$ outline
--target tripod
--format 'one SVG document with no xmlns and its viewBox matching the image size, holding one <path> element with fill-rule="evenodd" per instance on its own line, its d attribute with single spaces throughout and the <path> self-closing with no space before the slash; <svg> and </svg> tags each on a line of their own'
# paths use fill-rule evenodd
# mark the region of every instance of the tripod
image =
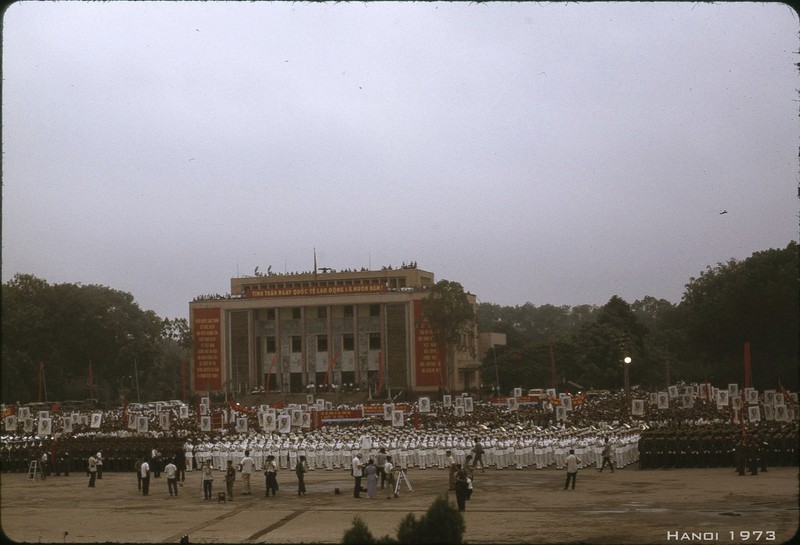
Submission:
<svg viewBox="0 0 800 545">
<path fill-rule="evenodd" d="M 413 492 L 413 488 L 408 477 L 405 469 L 401 469 L 398 473 L 397 481 L 395 485 L 394 496 L 395 498 L 399 497 L 399 493 L 400 487 L 402 482 L 405 482 L 408 490 Z"/>
</svg>

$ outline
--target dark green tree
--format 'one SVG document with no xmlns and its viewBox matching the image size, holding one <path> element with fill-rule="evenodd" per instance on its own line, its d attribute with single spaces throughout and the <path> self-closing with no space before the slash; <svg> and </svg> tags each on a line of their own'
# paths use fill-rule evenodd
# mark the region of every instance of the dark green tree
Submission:
<svg viewBox="0 0 800 545">
<path fill-rule="evenodd" d="M 799 316 L 800 270 L 797 242 L 792 241 L 783 249 L 772 249 L 755 253 L 743 261 L 732 259 L 708 268 L 697 277 L 691 278 L 679 307 L 680 315 L 686 331 L 686 344 L 681 349 L 681 356 L 692 363 L 695 370 L 693 379 L 702 380 L 706 376 L 715 383 L 738 382 L 743 383 L 743 345 L 751 342 L 753 387 L 762 388 L 776 387 L 777 380 L 796 388 L 798 382 L 798 332 L 800 328 Z"/>
<path fill-rule="evenodd" d="M 440 377 L 443 388 L 451 389 L 455 362 L 455 350 L 471 347 L 471 339 L 474 335 L 476 317 L 475 310 L 460 283 L 445 280 L 441 280 L 431 288 L 428 297 L 422 300 L 422 312 L 430 327 L 437 341 L 443 348 L 445 355 L 445 376 Z"/>
</svg>

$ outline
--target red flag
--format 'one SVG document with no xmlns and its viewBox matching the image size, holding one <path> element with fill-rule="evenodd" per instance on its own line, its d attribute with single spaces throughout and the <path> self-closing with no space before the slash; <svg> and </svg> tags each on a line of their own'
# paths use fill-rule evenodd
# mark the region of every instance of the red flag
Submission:
<svg viewBox="0 0 800 545">
<path fill-rule="evenodd" d="M 329 363 L 326 372 L 326 379 L 328 387 L 329 388 L 330 388 L 331 382 L 331 374 L 333 366 L 335 362 L 338 358 L 340 354 L 338 351 L 329 361 Z"/>
<path fill-rule="evenodd" d="M 376 394 L 378 395 L 382 392 L 383 384 L 383 376 L 384 370 L 383 372 L 382 355 L 382 351 L 378 351 L 378 383 Z"/>
<path fill-rule="evenodd" d="M 43 379 L 44 363 L 40 361 L 38 372 L 38 401 L 42 403 L 42 385 Z"/>
<path fill-rule="evenodd" d="M 749 389 L 751 380 L 751 347 L 749 342 L 744 342 L 744 387 Z"/>
<path fill-rule="evenodd" d="M 273 354 L 273 356 L 268 367 L 265 379 L 265 393 L 268 394 L 270 390 L 271 377 L 272 369 L 276 361 L 277 354 Z"/>
<path fill-rule="evenodd" d="M 57 402 L 51 407 L 50 411 L 51 413 L 55 413 L 59 411 L 60 411 L 62 404 L 61 402 Z"/>
<path fill-rule="evenodd" d="M 89 394 L 89 398 L 94 400 L 93 382 L 92 363 L 90 359 L 88 367 L 88 378 Z"/>
</svg>

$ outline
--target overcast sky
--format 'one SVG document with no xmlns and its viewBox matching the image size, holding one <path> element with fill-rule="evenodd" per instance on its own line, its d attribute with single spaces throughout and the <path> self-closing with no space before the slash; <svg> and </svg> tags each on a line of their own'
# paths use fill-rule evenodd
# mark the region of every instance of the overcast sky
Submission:
<svg viewBox="0 0 800 545">
<path fill-rule="evenodd" d="M 195 295 L 229 292 L 230 278 L 272 268 L 273 272 L 311 271 L 315 247 L 318 265 L 337 269 L 393 266 L 412 261 L 440 278 L 459 282 L 482 301 L 505 305 L 602 305 L 615 294 L 631 302 L 649 295 L 679 303 L 686 283 L 709 265 L 787 244 L 798 237 L 798 17 L 783 4 L 628 3 L 548 4 L 527 3 L 19 2 L 5 12 L 3 24 L 3 123 L 2 280 L 27 272 L 53 283 L 99 284 L 132 293 L 139 305 L 164 317 L 188 317 L 188 303 Z"/>
</svg>

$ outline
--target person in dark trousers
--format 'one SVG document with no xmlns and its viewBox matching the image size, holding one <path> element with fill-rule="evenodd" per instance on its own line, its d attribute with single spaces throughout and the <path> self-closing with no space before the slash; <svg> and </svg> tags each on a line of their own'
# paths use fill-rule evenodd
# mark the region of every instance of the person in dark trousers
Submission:
<svg viewBox="0 0 800 545">
<path fill-rule="evenodd" d="M 611 459 L 612 447 L 609 441 L 606 437 L 602 452 L 602 465 L 598 472 L 602 472 L 607 464 L 613 474 L 614 471 L 613 465 Z"/>
<path fill-rule="evenodd" d="M 456 499 L 459 511 L 465 511 L 465 508 L 468 490 L 468 476 L 466 470 L 462 468 L 461 464 L 455 463 L 455 487 Z"/>
<path fill-rule="evenodd" d="M 271 491 L 274 498 L 279 488 L 277 480 L 277 466 L 275 462 L 275 455 L 268 455 L 264 472 L 266 480 L 266 491 L 265 496 L 268 497 Z"/>
<path fill-rule="evenodd" d="M 299 456 L 299 457 L 295 467 L 295 472 L 297 476 L 298 482 L 298 496 L 302 496 L 306 494 L 306 488 L 304 482 L 304 475 L 307 470 L 306 461 L 306 457 L 303 455 Z"/>
<path fill-rule="evenodd" d="M 565 482 L 564 490 L 567 490 L 571 481 L 572 485 L 572 489 L 574 490 L 575 486 L 578 467 L 582 462 L 574 453 L 574 449 L 570 449 L 568 455 L 565 460 L 567 471 L 566 484 Z"/>
<path fill-rule="evenodd" d="M 354 478 L 354 498 L 360 498 L 361 486 L 362 474 L 363 476 L 362 470 L 364 466 L 361 462 L 362 454 L 358 453 L 354 457 L 351 462 L 352 474 Z"/>
<path fill-rule="evenodd" d="M 139 457 L 134 464 L 134 470 L 137 476 L 137 486 L 139 491 L 143 490 L 142 489 L 142 482 L 141 467 L 144 462 L 144 457 Z"/>
<path fill-rule="evenodd" d="M 227 491 L 227 501 L 233 501 L 233 491 L 234 483 L 236 479 L 236 470 L 231 459 L 227 460 L 227 466 L 225 472 L 225 479 Z"/>
<path fill-rule="evenodd" d="M 141 488 L 143 496 L 149 496 L 150 472 L 150 466 L 148 461 L 145 459 L 140 467 L 140 472 L 142 488 Z"/>
</svg>

